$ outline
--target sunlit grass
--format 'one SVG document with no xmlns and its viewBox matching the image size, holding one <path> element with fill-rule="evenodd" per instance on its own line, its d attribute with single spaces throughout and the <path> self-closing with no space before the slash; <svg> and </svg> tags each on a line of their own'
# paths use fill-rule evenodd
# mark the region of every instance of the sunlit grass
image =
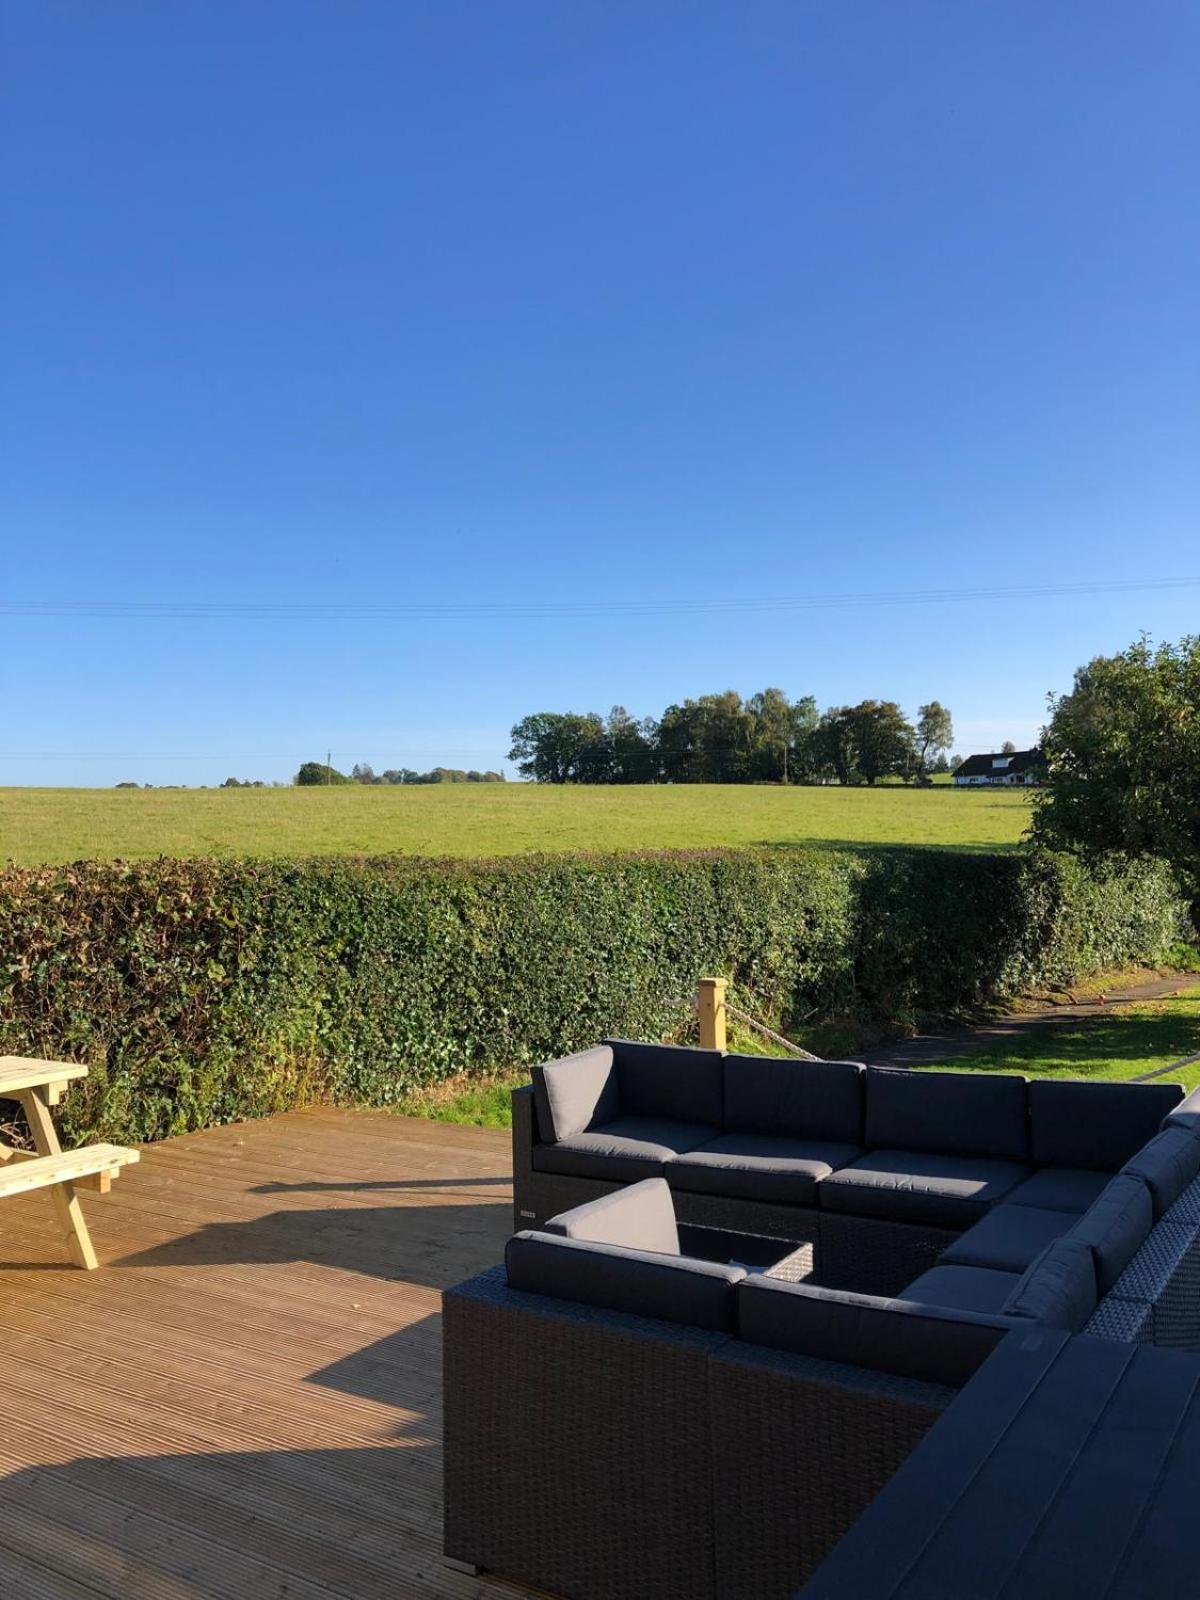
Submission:
<svg viewBox="0 0 1200 1600">
<path fill-rule="evenodd" d="M 480 857 L 548 851 L 694 848 L 762 844 L 916 844 L 978 849 L 1015 847 L 1029 820 L 1029 797 L 1017 791 L 956 791 L 952 787 L 859 789 L 755 786 L 546 787 L 514 783 L 505 785 L 237 790 L 0 789 L 0 858 L 30 864 L 98 858 L 368 854 Z"/>
<path fill-rule="evenodd" d="M 1028 1076 L 1065 1077 L 1098 1080 L 1128 1080 L 1158 1070 L 1187 1057 L 1200 1054 L 1200 988 L 1191 988 L 1176 996 L 1098 1011 L 1095 1016 L 1034 1028 L 1015 1040 L 999 1041 L 946 1064 L 955 1070 L 1020 1072 Z M 1190 1088 L 1200 1083 L 1200 1060 L 1167 1075 L 1166 1080 L 1183 1082 Z"/>
</svg>

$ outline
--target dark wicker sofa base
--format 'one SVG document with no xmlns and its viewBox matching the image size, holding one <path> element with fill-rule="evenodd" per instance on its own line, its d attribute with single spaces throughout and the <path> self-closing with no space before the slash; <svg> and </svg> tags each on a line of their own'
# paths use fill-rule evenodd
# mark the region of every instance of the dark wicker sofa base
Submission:
<svg viewBox="0 0 1200 1600">
<path fill-rule="evenodd" d="M 444 1295 L 445 1552 L 457 1561 L 579 1600 L 752 1600 L 784 1600 L 810 1573 L 899 1466 L 954 1396 L 951 1389 L 747 1345 L 730 1336 L 511 1290 L 496 1267 Z"/>
</svg>

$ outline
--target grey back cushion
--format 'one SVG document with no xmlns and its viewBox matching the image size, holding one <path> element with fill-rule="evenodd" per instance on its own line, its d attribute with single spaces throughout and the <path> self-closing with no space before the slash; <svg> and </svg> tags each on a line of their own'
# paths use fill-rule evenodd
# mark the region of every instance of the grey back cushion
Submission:
<svg viewBox="0 0 1200 1600">
<path fill-rule="evenodd" d="M 616 1063 L 623 1116 L 660 1118 L 721 1128 L 723 1095 L 722 1054 L 718 1051 L 609 1039 Z"/>
<path fill-rule="evenodd" d="M 1162 1121 L 1181 1100 L 1183 1092 L 1180 1085 L 1097 1083 L 1034 1079 L 1029 1086 L 1032 1162 L 1037 1166 L 1080 1168 L 1115 1172 L 1157 1132 Z"/>
<path fill-rule="evenodd" d="M 864 1069 L 859 1063 L 835 1061 L 795 1061 L 731 1054 L 724 1058 L 724 1129 L 729 1132 L 793 1136 L 862 1146 L 863 1140 Z"/>
<path fill-rule="evenodd" d="M 1200 1135 L 1200 1086 L 1188 1093 L 1170 1113 L 1165 1120 L 1165 1125 L 1180 1127 L 1194 1135 Z"/>
<path fill-rule="evenodd" d="M 731 1332 L 735 1323 L 734 1286 L 746 1275 L 742 1268 L 686 1257 L 674 1257 L 613 1245 L 587 1242 L 527 1230 L 511 1237 L 505 1249 L 507 1281 L 513 1289 L 712 1330 Z"/>
<path fill-rule="evenodd" d="M 1150 1189 L 1142 1179 L 1123 1173 L 1112 1179 L 1099 1196 L 1071 1229 L 1067 1237 L 1084 1241 L 1092 1249 L 1098 1298 L 1106 1295 L 1146 1239 L 1154 1223 L 1154 1212 Z"/>
<path fill-rule="evenodd" d="M 533 1087 L 540 1139 L 545 1143 L 554 1143 L 621 1116 L 621 1106 L 613 1049 L 603 1044 L 533 1068 Z"/>
<path fill-rule="evenodd" d="M 1086 1240 L 1064 1236 L 1047 1247 L 1021 1278 L 1003 1309 L 1006 1316 L 1033 1320 L 1045 1326 L 1072 1332 L 1079 1332 L 1095 1310 L 1097 1299 L 1096 1277 L 1093 1251 Z"/>
<path fill-rule="evenodd" d="M 1123 1167 L 1122 1172 L 1143 1181 L 1151 1193 L 1155 1220 L 1161 1218 L 1184 1190 L 1200 1173 L 1200 1141 L 1183 1126 L 1172 1126 L 1168 1118 L 1168 1126 L 1139 1150 Z"/>
<path fill-rule="evenodd" d="M 930 1305 L 787 1282 L 754 1273 L 737 1287 L 738 1335 L 744 1341 L 901 1376 L 958 1387 L 966 1382 L 1014 1324 L 1001 1316 L 971 1312 L 954 1312 Z"/>
<path fill-rule="evenodd" d="M 1021 1077 L 867 1067 L 865 1077 L 866 1101 L 865 1129 L 867 1146 L 876 1149 L 901 1149 L 1022 1161 L 1027 1160 L 1027 1122 L 1026 1081 Z"/>
<path fill-rule="evenodd" d="M 671 1191 L 665 1178 L 655 1177 L 635 1183 L 560 1214 L 545 1223 L 542 1231 L 574 1239 L 618 1245 L 656 1253 L 679 1254 L 680 1242 Z"/>
</svg>

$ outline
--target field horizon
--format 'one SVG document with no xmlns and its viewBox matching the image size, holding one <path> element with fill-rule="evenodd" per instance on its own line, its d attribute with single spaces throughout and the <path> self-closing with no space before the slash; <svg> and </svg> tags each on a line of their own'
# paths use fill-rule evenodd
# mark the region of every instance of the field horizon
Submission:
<svg viewBox="0 0 1200 1600">
<path fill-rule="evenodd" d="M 579 851 L 618 851 L 766 845 L 923 845 L 975 850 L 1016 848 L 1031 816 L 1029 796 L 1016 790 L 955 790 L 952 786 L 855 788 L 752 785 L 547 786 L 513 784 L 250 789 L 0 789 L 0 859 L 27 866 L 85 859 L 144 859 L 148 857 L 386 855 L 482 857 Z"/>
</svg>

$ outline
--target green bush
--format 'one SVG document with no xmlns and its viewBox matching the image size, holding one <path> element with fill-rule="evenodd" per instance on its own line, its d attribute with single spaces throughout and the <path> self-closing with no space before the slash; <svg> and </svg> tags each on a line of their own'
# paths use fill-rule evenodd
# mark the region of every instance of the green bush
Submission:
<svg viewBox="0 0 1200 1600">
<path fill-rule="evenodd" d="M 738 1000 L 765 1020 L 789 1024 L 844 1017 L 893 1022 L 966 1011 L 1048 981 L 1070 981 L 1103 967 L 1158 959 L 1185 931 L 1181 906 L 1166 867 L 1115 860 L 1086 869 L 1071 858 L 1039 854 L 983 855 L 924 849 L 863 851 L 774 849 L 495 861 L 163 861 L 0 869 L 0 1052 L 87 1060 L 92 1074 L 66 1100 L 63 1119 L 68 1138 L 149 1139 L 319 1100 L 387 1104 L 456 1072 L 492 1072 L 582 1047 L 608 1032 L 655 1039 L 687 1027 L 686 999 L 702 973 L 728 974 Z"/>
</svg>

